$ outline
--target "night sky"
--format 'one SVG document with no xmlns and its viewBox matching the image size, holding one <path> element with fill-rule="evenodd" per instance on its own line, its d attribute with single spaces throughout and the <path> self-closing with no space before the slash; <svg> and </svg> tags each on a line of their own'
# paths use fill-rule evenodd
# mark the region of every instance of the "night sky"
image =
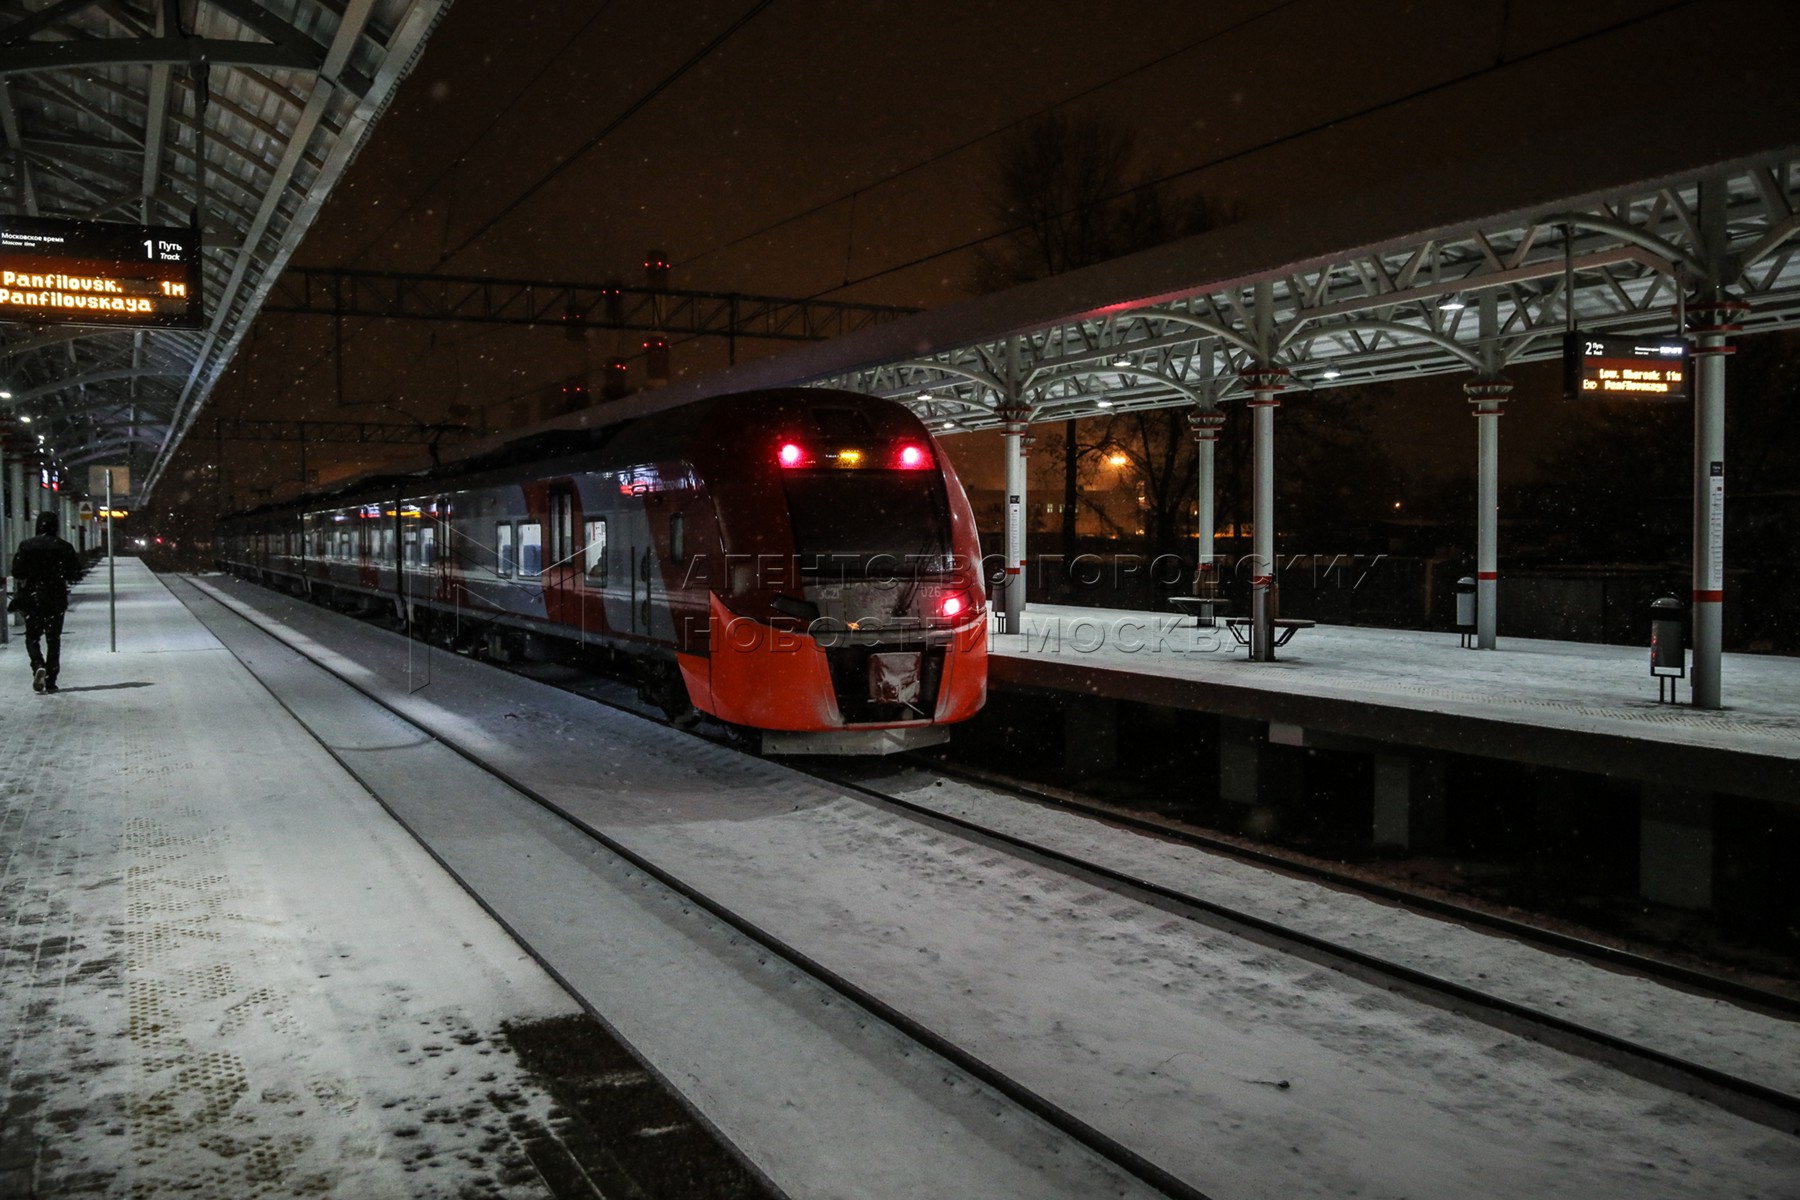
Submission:
<svg viewBox="0 0 1800 1200">
<path fill-rule="evenodd" d="M 1606 39 L 1626 59 L 1666 52 L 1707 5 L 1500 0 L 1403 4 L 1300 0 L 1138 3 L 756 0 L 665 5 L 636 0 L 457 0 L 293 261 L 305 265 L 639 284 L 646 249 L 667 252 L 674 287 L 931 306 L 967 296 L 974 244 L 1001 231 L 988 203 L 994 145 L 1004 131 L 1045 111 L 1094 109 L 1136 129 L 1140 168 L 1237 206 L 1246 217 L 1323 204 L 1355 204 L 1358 190 L 1410 177 L 1427 189 L 1438 175 L 1528 148 L 1549 126 L 1629 120 L 1648 83 L 1627 70 L 1618 88 L 1598 88 L 1581 37 L 1624 23 Z M 293 488 L 300 466 L 293 446 L 226 445 L 224 488 L 214 481 L 210 415 L 396 421 L 486 415 L 623 353 L 640 379 L 639 336 L 597 332 L 578 345 L 558 331 L 347 321 L 340 382 L 327 319 L 264 315 L 182 449 L 157 498 L 162 506 L 209 512 L 220 495 L 240 507 Z M 1424 475 L 1472 470 L 1473 433 L 1457 380 L 1446 378 L 1387 394 L 1383 418 Z M 1554 432 L 1551 373 L 1522 371 L 1504 462 L 1515 476 Z M 311 446 L 306 464 L 326 477 L 381 461 L 354 448 Z M 723 365 L 722 344 L 676 346 L 676 375 Z M 982 452 L 953 447 L 979 477 L 989 469 Z M 739 357 L 781 349 L 744 345 Z"/>
</svg>

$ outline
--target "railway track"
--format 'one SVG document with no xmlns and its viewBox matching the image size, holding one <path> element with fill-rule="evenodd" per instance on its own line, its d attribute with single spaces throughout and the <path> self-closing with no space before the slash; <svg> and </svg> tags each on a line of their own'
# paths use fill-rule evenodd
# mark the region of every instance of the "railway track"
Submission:
<svg viewBox="0 0 1800 1200">
<path fill-rule="evenodd" d="M 1515 1033 L 1522 1033 L 1664 1087 L 1692 1095 L 1783 1132 L 1800 1136 L 1800 1096 L 1755 1082 L 1455 980 L 1270 919 L 1244 906 L 1212 900 L 1197 889 L 1164 885 L 1058 848 L 1046 839 L 1015 834 L 989 822 L 953 814 L 941 805 L 921 803 L 831 768 L 808 768 L 820 777 L 926 821 L 1038 859 L 1081 878 L 1282 951 L 1300 956 Z M 1631 970 L 1643 978 L 1679 984 L 1723 1000 L 1741 1000 L 1750 991 L 1759 1007 L 1790 1019 L 1800 1014 L 1800 1006 L 1784 997 L 1740 986 L 1709 988 L 1713 980 L 1686 969 L 1452 905 L 1420 903 L 1416 907 L 1528 943 L 1550 945 L 1598 964 Z M 1349 878 L 1326 870 L 1303 872 L 1272 855 L 1243 856 L 1324 882 L 1345 883 Z M 1148 822 L 1134 822 L 1092 806 L 1069 804 L 1072 810 L 1165 836 L 1168 831 Z M 1033 792 L 986 777 L 982 785 L 1034 801 Z M 1386 900 L 1411 904 L 1411 898 L 1395 889 L 1358 888 Z M 1217 852 L 1220 848 L 1213 838 L 1175 838 Z"/>
<path fill-rule="evenodd" d="M 1194 887 L 1178 886 L 1021 832 L 1016 821 L 972 818 L 920 800 L 911 793 L 933 790 L 931 782 L 895 788 L 858 774 L 820 768 L 812 774 L 835 790 L 955 837 L 971 840 L 1104 892 L 1332 969 L 1377 987 L 1577 1055 L 1788 1134 L 1800 1132 L 1800 1101 L 1783 1090 L 1518 1001 L 1278 921 L 1245 907 L 1207 897 Z M 584 823 L 586 830 L 633 867 L 768 953 L 782 957 L 871 1019 L 894 1031 L 1030 1117 L 1044 1123 L 1140 1183 L 1167 1195 L 1201 1195 L 1190 1183 L 1009 1074 L 885 1000 L 877 988 L 866 987 L 717 900 Z M 500 770 L 495 776 L 550 809 L 569 815 L 556 801 Z M 582 687 L 583 694 L 639 717 L 642 708 L 621 697 L 595 697 L 608 689 Z M 1011 796 L 1013 807 L 1042 814 L 1043 796 Z M 1603 965 L 1614 972 L 1650 965 L 1614 958 Z M 1105 811 L 1082 816 L 1123 825 L 1121 814 Z M 1690 978 L 1679 982 L 1690 992 L 1698 985 Z M 1145 830 L 1167 839 L 1169 829 Z M 1413 906 L 1411 897 L 1388 900 Z"/>
<path fill-rule="evenodd" d="M 1036 1121 L 1067 1140 L 1069 1157 L 1085 1155 L 1116 1170 L 1121 1179 L 1142 1184 L 1142 1193 L 1114 1185 L 1108 1194 L 1165 1196 L 1180 1200 L 1206 1200 L 1205 1194 L 887 1002 L 881 996 L 846 977 L 570 811 L 564 804 L 415 720 L 311 648 L 282 638 L 278 631 L 201 583 L 194 590 L 213 611 L 200 618 L 318 741 L 502 922 L 510 927 L 527 950 L 567 985 L 568 973 L 510 922 L 495 900 L 462 875 L 447 852 L 395 798 L 390 787 L 368 777 L 329 735 L 317 730 L 299 705 L 292 704 L 279 678 L 243 650 L 242 641 L 221 626 L 232 621 L 298 655 L 410 729 L 417 738 L 442 745 L 505 788 L 568 823 L 644 887 L 660 888 L 685 917 L 700 914 L 742 940 L 761 965 L 804 977 L 826 1007 L 836 1003 L 852 1011 L 848 1023 L 875 1040 L 872 1057 L 891 1057 L 896 1040 L 912 1047 L 898 1050 L 900 1057 L 932 1059 L 945 1087 L 974 1097 L 988 1119 L 1001 1124 Z M 195 600 L 180 597 L 199 613 Z"/>
</svg>

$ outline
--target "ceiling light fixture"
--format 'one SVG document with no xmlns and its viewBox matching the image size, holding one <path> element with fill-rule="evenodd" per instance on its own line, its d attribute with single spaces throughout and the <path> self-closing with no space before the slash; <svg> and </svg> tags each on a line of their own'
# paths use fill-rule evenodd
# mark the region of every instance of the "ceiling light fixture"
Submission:
<svg viewBox="0 0 1800 1200">
<path fill-rule="evenodd" d="M 1462 292 L 1453 292 L 1444 298 L 1439 305 L 1440 310 L 1445 311 L 1461 310 L 1467 307 L 1467 300 Z"/>
</svg>

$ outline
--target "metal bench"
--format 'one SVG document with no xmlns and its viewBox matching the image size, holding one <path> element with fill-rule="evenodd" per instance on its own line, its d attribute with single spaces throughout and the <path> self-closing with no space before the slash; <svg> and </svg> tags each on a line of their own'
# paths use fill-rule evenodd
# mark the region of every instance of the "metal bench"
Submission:
<svg viewBox="0 0 1800 1200">
<path fill-rule="evenodd" d="M 1313 627 L 1317 623 L 1310 619 L 1276 618 L 1271 622 L 1276 632 L 1274 646 L 1277 648 L 1286 645 L 1299 630 Z M 1250 645 L 1249 628 L 1254 621 L 1249 617 L 1226 617 L 1225 622 L 1238 644 L 1246 646 Z"/>
</svg>

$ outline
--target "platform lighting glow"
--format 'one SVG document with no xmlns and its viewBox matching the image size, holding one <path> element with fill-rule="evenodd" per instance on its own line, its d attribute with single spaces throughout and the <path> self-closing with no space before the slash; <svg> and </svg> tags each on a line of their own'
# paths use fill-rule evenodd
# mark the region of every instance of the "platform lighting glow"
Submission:
<svg viewBox="0 0 1800 1200">
<path fill-rule="evenodd" d="M 785 443 L 779 450 L 779 461 L 783 467 L 794 467 L 800 465 L 804 458 L 804 450 L 795 443 Z"/>
<path fill-rule="evenodd" d="M 27 424 L 31 423 L 33 418 L 27 414 L 22 414 L 20 418 L 21 422 Z"/>
<path fill-rule="evenodd" d="M 918 401 L 929 402 L 936 399 L 930 391 L 921 391 L 917 396 Z"/>
<path fill-rule="evenodd" d="M 1341 373 L 1336 367 L 1328 367 L 1322 373 L 1322 378 L 1328 380 L 1339 378 Z"/>
<path fill-rule="evenodd" d="M 1467 307 L 1467 302 L 1461 293 L 1452 293 L 1441 301 L 1439 305 L 1440 310 L 1450 311 L 1459 310 Z"/>
<path fill-rule="evenodd" d="M 1120 453 L 1115 453 L 1107 457 L 1107 464 L 1116 467 L 1122 467 L 1128 465 L 1130 461 L 1127 455 Z"/>
<path fill-rule="evenodd" d="M 1114 358 L 1112 365 L 1116 367 L 1129 367 L 1133 365 L 1133 360 L 1129 355 L 1121 354 Z"/>
<path fill-rule="evenodd" d="M 13 394 L 8 390 L 0 390 L 0 400 L 9 400 L 13 398 Z"/>
<path fill-rule="evenodd" d="M 1096 406 L 1105 409 L 1113 407 L 1113 402 L 1102 399 L 1096 401 Z"/>
</svg>

